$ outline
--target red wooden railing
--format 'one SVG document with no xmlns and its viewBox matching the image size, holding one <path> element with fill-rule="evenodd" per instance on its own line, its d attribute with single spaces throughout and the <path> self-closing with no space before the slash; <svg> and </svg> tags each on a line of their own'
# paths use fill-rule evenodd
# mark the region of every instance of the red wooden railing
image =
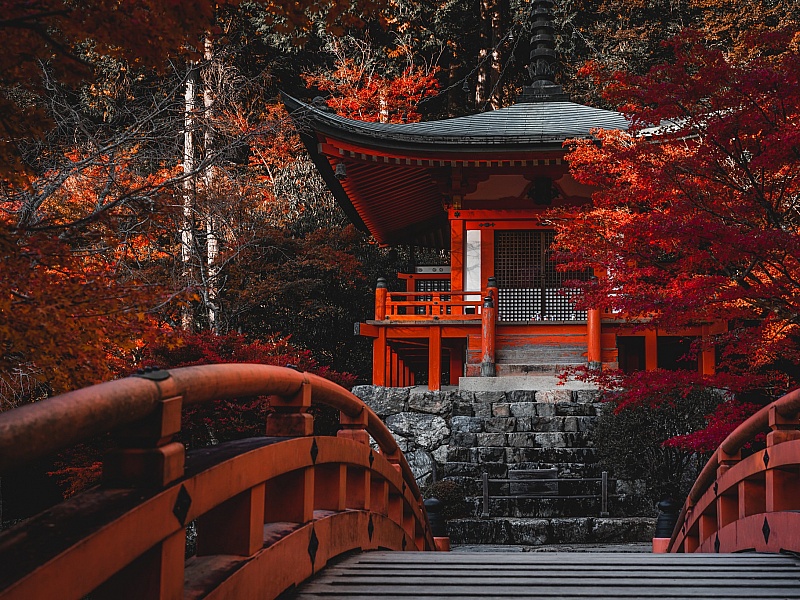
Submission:
<svg viewBox="0 0 800 600">
<path fill-rule="evenodd" d="M 732 552 L 751 550 L 763 552 L 800 551 L 800 422 L 800 388 L 777 400 L 751 417 L 727 437 L 705 466 L 693 487 L 680 514 L 669 547 L 670 552 Z M 766 447 L 742 458 L 742 450 L 760 434 L 766 432 Z"/>
<path fill-rule="evenodd" d="M 432 550 L 436 547 L 412 472 L 387 428 L 368 407 L 346 390 L 320 377 L 279 367 L 233 364 L 158 371 L 101 384 L 0 414 L 0 473 L 101 433 L 112 430 L 120 446 L 103 461 L 103 485 L 68 500 L 0 534 L 0 599 L 64 598 L 201 598 L 213 592 L 213 598 L 272 598 L 311 576 L 331 559 L 349 551 L 373 549 Z M 274 410 L 267 418 L 266 436 L 222 444 L 189 453 L 173 437 L 180 429 L 181 406 L 217 400 L 267 395 Z M 342 428 L 336 437 L 312 436 L 313 418 L 306 412 L 313 402 L 326 404 L 340 410 Z M 197 535 L 196 554 L 185 560 L 186 526 L 194 520 Z"/>
<path fill-rule="evenodd" d="M 391 292 L 387 294 L 385 319 L 392 321 L 435 320 L 449 320 L 480 319 L 483 294 L 479 292 L 449 291 L 445 292 Z"/>
</svg>

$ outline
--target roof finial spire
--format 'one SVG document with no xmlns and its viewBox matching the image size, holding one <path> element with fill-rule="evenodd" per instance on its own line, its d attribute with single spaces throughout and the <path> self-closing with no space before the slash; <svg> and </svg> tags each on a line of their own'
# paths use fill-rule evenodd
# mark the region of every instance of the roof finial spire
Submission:
<svg viewBox="0 0 800 600">
<path fill-rule="evenodd" d="M 533 85 L 524 86 L 522 95 L 518 98 L 518 102 L 532 102 L 561 101 L 569 99 L 568 95 L 564 94 L 561 86 L 554 83 L 554 76 L 557 69 L 557 60 L 555 48 L 555 35 L 552 10 L 554 6 L 554 0 L 534 0 L 533 18 L 530 60 L 528 70 Z"/>
</svg>

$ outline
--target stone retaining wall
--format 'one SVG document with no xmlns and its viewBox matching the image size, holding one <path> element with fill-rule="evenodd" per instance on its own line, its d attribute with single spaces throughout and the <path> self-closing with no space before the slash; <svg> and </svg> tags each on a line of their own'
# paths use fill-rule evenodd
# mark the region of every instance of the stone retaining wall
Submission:
<svg viewBox="0 0 800 600">
<path fill-rule="evenodd" d="M 597 391 L 563 389 L 538 391 L 530 390 L 506 392 L 476 392 L 456 390 L 428 391 L 417 388 L 388 388 L 373 386 L 358 386 L 352 390 L 381 417 L 395 436 L 420 484 L 425 485 L 432 479 L 434 468 L 439 478 L 448 476 L 477 478 L 486 470 L 494 477 L 504 477 L 508 468 L 520 468 L 544 463 L 558 465 L 569 474 L 569 466 L 594 462 L 594 453 L 588 433 L 596 414 Z"/>
</svg>

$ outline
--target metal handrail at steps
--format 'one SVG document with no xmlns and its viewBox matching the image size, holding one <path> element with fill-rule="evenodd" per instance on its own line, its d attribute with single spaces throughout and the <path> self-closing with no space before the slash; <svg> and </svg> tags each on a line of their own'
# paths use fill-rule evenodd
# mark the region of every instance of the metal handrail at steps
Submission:
<svg viewBox="0 0 800 600">
<path fill-rule="evenodd" d="M 487 472 L 482 473 L 482 484 L 483 500 L 481 518 L 491 518 L 490 499 L 515 500 L 555 499 L 559 500 L 576 499 L 600 499 L 600 517 L 609 516 L 608 499 L 616 495 L 609 494 L 608 483 L 617 480 L 609 479 L 607 471 L 602 471 L 600 478 L 577 477 L 573 478 L 548 477 L 556 469 L 536 469 L 534 470 L 519 470 L 509 471 L 509 475 L 514 475 L 518 477 L 502 478 L 490 478 Z M 581 483 L 600 484 L 600 494 L 560 494 L 560 487 L 561 483 L 573 485 Z M 490 494 L 490 484 L 509 484 L 510 494 Z M 518 490 L 515 494 L 514 488 Z"/>
<path fill-rule="evenodd" d="M 320 377 L 288 368 L 250 364 L 193 366 L 167 371 L 156 370 L 79 390 L 0 414 L 0 474 L 100 434 L 112 431 L 118 447 L 103 459 L 103 485 L 79 494 L 0 534 L 0 599 L 58 598 L 155 598 L 248 597 L 273 598 L 308 578 L 330 560 L 345 553 L 364 549 L 434 550 L 436 546 L 412 472 L 392 436 L 379 417 L 350 392 Z M 273 411 L 266 417 L 266 436 L 229 442 L 187 453 L 174 436 L 180 431 L 182 407 L 221 399 L 267 398 Z M 340 411 L 341 428 L 336 437 L 313 436 L 313 416 L 306 411 L 313 404 L 325 404 Z M 186 559 L 186 526 L 195 521 L 197 534 L 196 554 Z"/>
</svg>

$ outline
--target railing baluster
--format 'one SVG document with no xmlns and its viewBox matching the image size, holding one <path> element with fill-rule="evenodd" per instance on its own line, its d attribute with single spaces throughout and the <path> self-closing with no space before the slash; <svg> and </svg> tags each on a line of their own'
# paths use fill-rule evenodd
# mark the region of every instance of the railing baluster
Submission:
<svg viewBox="0 0 800 600">
<path fill-rule="evenodd" d="M 481 517 L 484 518 L 490 518 L 489 503 L 489 477 L 487 472 L 484 472 L 482 476 L 483 490 L 483 509 Z"/>
<path fill-rule="evenodd" d="M 133 562 L 113 575 L 91 593 L 91 598 L 101 600 L 179 600 L 183 598 L 185 555 L 186 540 L 185 529 L 181 529 L 163 540 Z M 95 565 L 100 562 L 101 557 L 95 557 Z"/>
<path fill-rule="evenodd" d="M 263 531 L 265 520 L 265 484 L 262 483 L 234 496 L 197 519 L 197 556 L 222 554 L 244 556 L 250 556 L 263 547 Z"/>
<path fill-rule="evenodd" d="M 600 517 L 609 517 L 608 504 L 608 471 L 602 471 L 601 476 L 601 510 Z"/>
</svg>

